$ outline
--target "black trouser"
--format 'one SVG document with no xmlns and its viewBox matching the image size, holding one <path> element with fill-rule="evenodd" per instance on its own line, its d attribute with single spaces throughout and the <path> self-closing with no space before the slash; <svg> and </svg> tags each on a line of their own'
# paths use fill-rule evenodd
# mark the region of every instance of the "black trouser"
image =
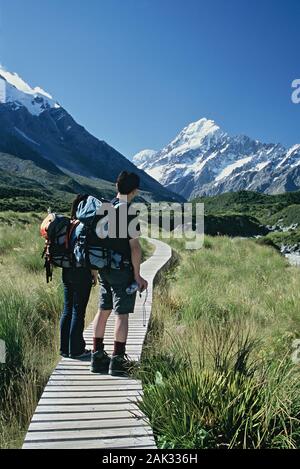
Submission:
<svg viewBox="0 0 300 469">
<path fill-rule="evenodd" d="M 92 283 L 91 273 L 89 269 L 81 268 L 70 268 L 68 269 L 63 269 L 62 275 L 62 279 L 64 287 L 64 309 L 61 317 L 60 326 L 61 335 L 60 338 L 60 352 L 64 354 L 79 355 L 84 352 L 86 344 L 83 337 L 84 323 L 86 309 L 89 299 Z"/>
</svg>

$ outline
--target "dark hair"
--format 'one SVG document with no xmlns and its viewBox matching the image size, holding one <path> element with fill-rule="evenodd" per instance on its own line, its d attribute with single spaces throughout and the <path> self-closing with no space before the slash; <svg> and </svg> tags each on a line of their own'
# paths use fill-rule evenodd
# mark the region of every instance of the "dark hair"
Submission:
<svg viewBox="0 0 300 469">
<path fill-rule="evenodd" d="M 75 198 L 72 203 L 70 216 L 71 216 L 72 219 L 75 219 L 76 217 L 76 213 L 78 206 L 80 202 L 87 199 L 89 195 L 87 194 L 78 194 Z"/>
<path fill-rule="evenodd" d="M 126 171 L 122 171 L 119 175 L 117 179 L 117 188 L 121 195 L 122 194 L 127 195 L 133 191 L 134 190 L 139 188 L 140 180 L 139 176 L 135 173 L 130 173 Z"/>
</svg>

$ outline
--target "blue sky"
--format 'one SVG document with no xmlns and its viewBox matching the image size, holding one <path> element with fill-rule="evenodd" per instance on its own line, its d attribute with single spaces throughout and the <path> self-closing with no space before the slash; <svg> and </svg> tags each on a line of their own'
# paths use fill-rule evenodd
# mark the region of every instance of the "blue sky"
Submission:
<svg viewBox="0 0 300 469">
<path fill-rule="evenodd" d="M 128 157 L 145 148 L 159 149 L 167 143 L 187 124 L 202 117 L 212 118 L 225 130 L 232 134 L 243 133 L 266 142 L 279 142 L 289 145 L 300 142 L 300 106 L 291 102 L 291 82 L 300 76 L 300 0 L 45 0 L 0 0 L 0 61 L 8 70 L 18 72 L 23 79 L 33 86 L 39 85 L 52 94 L 82 125 L 99 138 L 105 140 Z"/>
</svg>

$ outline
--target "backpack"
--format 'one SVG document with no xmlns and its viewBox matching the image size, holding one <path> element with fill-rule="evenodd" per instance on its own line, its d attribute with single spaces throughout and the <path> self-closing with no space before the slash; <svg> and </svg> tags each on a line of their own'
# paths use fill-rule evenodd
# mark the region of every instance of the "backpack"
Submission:
<svg viewBox="0 0 300 469">
<path fill-rule="evenodd" d="M 101 269 L 105 267 L 109 267 L 117 269 L 121 268 L 131 262 L 123 260 L 123 256 L 112 249 L 109 238 L 109 215 L 107 211 L 113 208 L 115 209 L 126 202 L 113 203 L 105 199 L 98 199 L 90 195 L 88 198 L 80 203 L 77 208 L 76 217 L 84 226 L 75 243 L 74 254 L 76 261 L 81 265 L 93 269 Z"/>
<path fill-rule="evenodd" d="M 41 236 L 45 238 L 45 247 L 43 251 L 42 256 L 45 260 L 46 277 L 47 283 L 52 280 L 53 266 L 56 266 L 62 268 L 72 268 L 76 263 L 74 258 L 73 249 L 71 241 L 71 236 L 74 230 L 79 224 L 79 220 L 72 220 L 64 215 L 60 215 L 55 213 L 50 213 L 43 221 L 40 228 Z"/>
</svg>

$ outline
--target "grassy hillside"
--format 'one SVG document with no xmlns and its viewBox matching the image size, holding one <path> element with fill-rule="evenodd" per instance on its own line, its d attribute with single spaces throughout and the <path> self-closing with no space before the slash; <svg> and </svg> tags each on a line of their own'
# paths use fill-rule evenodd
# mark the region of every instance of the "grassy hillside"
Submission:
<svg viewBox="0 0 300 469">
<path fill-rule="evenodd" d="M 274 232 L 270 233 L 265 237 L 261 241 L 267 243 L 270 239 L 277 247 L 286 246 L 292 247 L 293 246 L 298 245 L 297 249 L 296 250 L 300 249 L 300 229 L 292 231 L 284 232 Z"/>
<path fill-rule="evenodd" d="M 184 251 L 184 247 L 178 240 L 174 245 L 180 260 L 156 289 L 151 327 L 139 375 L 144 382 L 144 396 L 140 406 L 149 418 L 161 448 L 300 448 L 300 394 L 299 365 L 295 365 L 291 359 L 293 339 L 300 337 L 300 270 L 294 267 L 272 249 L 257 245 L 255 241 L 234 239 L 224 237 L 206 238 L 204 249 L 197 251 Z"/>
<path fill-rule="evenodd" d="M 46 160 L 40 161 L 32 155 L 32 159 L 27 158 L 23 159 L 13 155 L 0 152 L 0 211 L 10 210 L 19 211 L 45 211 L 50 205 L 54 211 L 63 211 L 68 210 L 71 201 L 77 193 L 87 193 L 96 197 L 113 198 L 116 192 L 115 184 L 105 180 L 97 178 L 89 178 L 77 175 L 69 171 L 64 172 Z M 154 200 L 156 195 L 142 190 L 137 201 L 146 201 L 150 202 Z"/>
<path fill-rule="evenodd" d="M 43 211 L 47 211 L 48 207 L 52 207 L 56 211 L 65 211 L 70 206 L 72 198 L 74 198 L 74 194 L 49 190 L 32 182 L 32 181 L 10 175 L 9 183 L 3 183 L 0 177 L 0 211 L 4 211 L 25 212 L 34 211 L 38 212 Z"/>
<path fill-rule="evenodd" d="M 193 202 L 203 202 L 205 207 L 205 213 L 217 215 L 232 214 L 241 214 L 251 216 L 257 219 L 260 223 L 267 224 L 274 224 L 281 218 L 286 219 L 288 224 L 292 218 L 294 223 L 300 223 L 300 210 L 296 207 L 300 206 L 300 191 L 275 195 L 271 195 L 248 191 L 241 191 L 239 192 L 225 193 L 217 196 L 209 197 L 202 197 L 194 199 Z"/>
<path fill-rule="evenodd" d="M 212 236 L 219 235 L 224 235 L 236 237 L 236 236 L 245 237 L 250 237 L 260 235 L 262 236 L 267 234 L 268 230 L 262 225 L 259 222 L 255 217 L 243 214 L 229 214 L 218 215 L 208 214 L 205 215 L 204 224 L 204 229 L 205 233 Z"/>
<path fill-rule="evenodd" d="M 244 226 L 241 226 L 240 232 L 244 231 L 244 236 L 251 236 L 251 232 L 256 235 L 265 235 L 267 236 L 258 243 L 273 244 L 279 248 L 283 245 L 291 246 L 298 244 L 300 249 L 300 228 L 287 232 L 271 232 L 267 235 L 262 228 L 257 229 L 257 225 L 264 225 L 288 227 L 294 224 L 300 225 L 300 191 L 274 195 L 270 195 L 247 191 L 232 193 L 225 193 L 217 196 L 196 198 L 193 202 L 204 202 L 206 220 L 208 221 L 206 232 L 214 235 L 216 230 L 210 229 L 210 225 L 216 228 L 217 224 L 214 219 L 218 220 L 225 228 L 219 231 L 223 234 L 231 234 L 230 230 L 234 230 L 234 236 L 239 235 L 236 226 L 237 217 L 244 217 Z M 252 227 L 248 226 L 252 223 Z"/>
<path fill-rule="evenodd" d="M 295 223 L 296 223 L 300 224 L 300 204 L 292 204 L 280 210 L 268 218 L 269 224 L 274 225 L 279 223 L 282 226 L 289 226 Z"/>
<path fill-rule="evenodd" d="M 30 160 L 23 160 L 12 155 L 0 153 L 0 211 L 12 210 L 16 211 L 45 211 L 50 205 L 54 211 L 64 211 L 69 209 L 71 201 L 77 193 L 88 193 L 92 195 L 106 197 L 112 197 L 115 192 L 115 188 L 114 184 L 100 180 L 93 181 L 86 178 L 76 178 L 59 171 L 50 171 L 39 166 L 34 162 Z"/>
</svg>

